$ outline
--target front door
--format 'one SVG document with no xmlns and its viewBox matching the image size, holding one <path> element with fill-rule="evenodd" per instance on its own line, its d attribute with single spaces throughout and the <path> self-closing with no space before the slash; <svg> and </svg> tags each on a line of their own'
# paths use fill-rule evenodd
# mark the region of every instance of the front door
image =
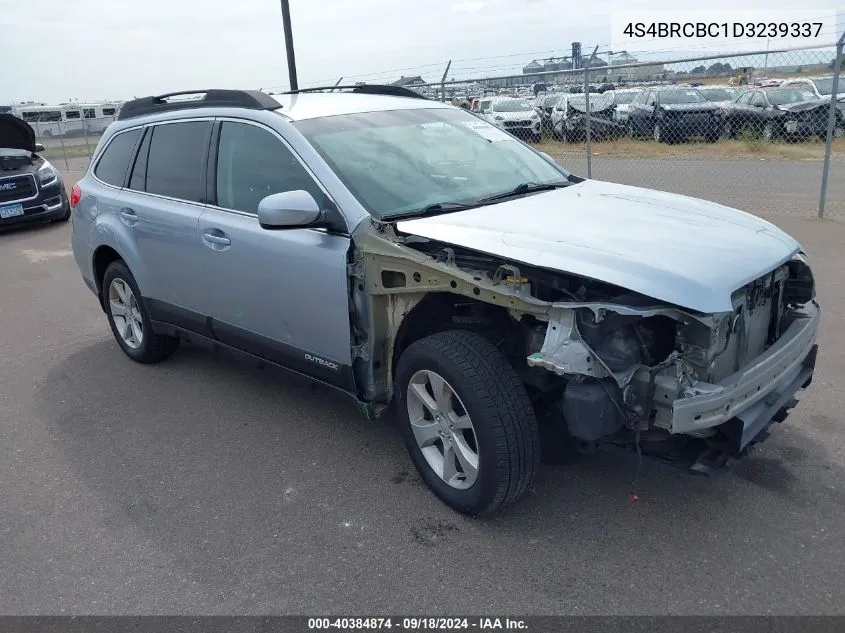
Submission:
<svg viewBox="0 0 845 633">
<path fill-rule="evenodd" d="M 211 317 L 213 335 L 224 343 L 348 389 L 352 388 L 347 256 L 351 238 L 321 229 L 294 229 L 270 230 L 260 227 L 257 216 L 258 203 L 266 196 L 285 191 L 306 190 L 320 203 L 325 202 L 325 194 L 300 161 L 276 133 L 260 125 L 246 122 L 224 121 L 220 124 L 218 151 L 214 171 L 216 206 L 207 208 L 199 222 L 203 277 L 208 281 L 204 297 L 203 312 Z"/>
</svg>

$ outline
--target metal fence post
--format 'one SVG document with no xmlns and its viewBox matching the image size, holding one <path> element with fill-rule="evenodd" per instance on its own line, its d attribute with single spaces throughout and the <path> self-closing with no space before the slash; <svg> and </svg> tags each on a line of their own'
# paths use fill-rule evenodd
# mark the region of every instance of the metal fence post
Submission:
<svg viewBox="0 0 845 633">
<path fill-rule="evenodd" d="M 831 91 L 831 99 L 828 117 L 825 152 L 822 175 L 818 213 L 818 218 L 823 218 L 824 214 L 827 194 L 828 180 L 832 147 L 838 104 L 837 97 L 842 64 L 843 51 L 845 48 L 845 33 L 844 32 L 837 43 L 832 86 Z"/>
<path fill-rule="evenodd" d="M 585 124 L 587 167 L 587 177 L 592 178 L 591 171 L 591 125 L 589 79 L 588 81 L 589 68 L 596 56 L 598 46 L 596 46 L 592 54 L 584 67 L 584 80 L 585 102 L 586 119 Z"/>
<path fill-rule="evenodd" d="M 57 124 L 58 135 L 61 146 L 62 151 L 66 169 L 69 171 L 69 166 L 67 154 L 64 141 L 64 132 L 61 119 Z"/>
<path fill-rule="evenodd" d="M 449 71 L 451 64 L 451 60 L 449 60 L 442 76 L 441 81 L 441 99 L 444 103 L 446 101 L 445 90 L 445 81 Z"/>
<path fill-rule="evenodd" d="M 87 122 L 89 120 L 84 118 L 84 109 L 83 112 L 82 127 L 86 148 L 86 153 L 90 161 L 91 155 L 91 150 L 88 137 Z"/>
</svg>

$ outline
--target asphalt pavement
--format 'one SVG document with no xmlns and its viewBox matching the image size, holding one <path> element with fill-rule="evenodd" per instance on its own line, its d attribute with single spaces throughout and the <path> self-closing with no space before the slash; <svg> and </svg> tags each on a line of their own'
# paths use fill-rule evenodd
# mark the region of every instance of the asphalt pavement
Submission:
<svg viewBox="0 0 845 633">
<path fill-rule="evenodd" d="M 640 502 L 627 502 L 635 461 L 603 453 L 564 467 L 545 467 L 527 501 L 488 520 L 468 519 L 441 505 L 416 476 L 391 419 L 367 422 L 353 403 L 328 391 L 185 344 L 169 362 L 147 367 L 128 361 L 112 339 L 105 316 L 82 281 L 69 249 L 69 224 L 43 225 L 0 233 L 0 404 L 0 614 L 320 614 L 324 613 L 699 614 L 845 614 L 845 436 L 842 413 L 845 396 L 845 282 L 845 223 L 779 215 L 769 218 L 801 239 L 813 259 L 823 316 L 816 379 L 788 420 L 775 428 L 770 439 L 726 475 L 710 480 L 646 461 L 640 480 Z"/>
</svg>

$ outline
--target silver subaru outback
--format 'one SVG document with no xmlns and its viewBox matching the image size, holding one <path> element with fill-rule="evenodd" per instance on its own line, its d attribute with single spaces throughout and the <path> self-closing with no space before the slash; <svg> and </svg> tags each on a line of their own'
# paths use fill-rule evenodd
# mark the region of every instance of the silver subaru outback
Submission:
<svg viewBox="0 0 845 633">
<path fill-rule="evenodd" d="M 395 89 L 361 86 L 329 93 L 319 90 L 272 96 L 260 92 L 212 90 L 196 95 L 165 95 L 129 101 L 101 139 L 87 174 L 72 189 L 72 247 L 84 281 L 99 300 L 118 345 L 133 361 L 151 363 L 167 359 L 183 341 L 223 349 L 320 381 L 354 397 L 368 416 L 376 416 L 393 403 L 411 459 L 433 492 L 448 505 L 470 515 L 488 514 L 527 495 L 543 458 L 560 461 L 599 447 L 634 449 L 704 474 L 720 470 L 739 458 L 796 404 L 795 393 L 809 385 L 814 371 L 819 314 L 812 273 L 802 246 L 778 228 L 749 214 L 694 198 L 580 178 L 515 137 L 466 111 Z"/>
</svg>

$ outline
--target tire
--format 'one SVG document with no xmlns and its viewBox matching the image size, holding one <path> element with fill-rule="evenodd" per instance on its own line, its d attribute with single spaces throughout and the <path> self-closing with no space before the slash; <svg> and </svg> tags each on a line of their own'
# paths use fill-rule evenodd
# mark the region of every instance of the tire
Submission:
<svg viewBox="0 0 845 633">
<path fill-rule="evenodd" d="M 541 455 L 540 436 L 534 410 L 524 386 L 503 353 L 478 333 L 452 330 L 428 336 L 410 345 L 402 354 L 397 366 L 395 391 L 402 436 L 415 467 L 432 491 L 445 503 L 459 512 L 473 516 L 487 515 L 524 497 L 529 491 L 540 466 Z M 436 471 L 429 460 L 445 464 L 443 455 L 447 440 L 454 453 L 461 446 L 473 448 L 477 471 L 460 467 L 465 462 L 452 460 L 465 475 L 462 480 L 460 471 L 449 483 Z M 429 411 L 433 409 L 414 394 L 423 388 L 430 404 L 435 405 L 430 388 L 435 382 L 434 376 L 444 381 L 446 397 L 440 400 L 438 411 L 445 414 L 439 423 Z M 469 421 L 469 428 L 462 431 L 457 423 L 448 430 L 450 420 Z M 425 435 L 431 440 L 417 441 L 422 429 L 429 429 Z M 411 425 L 412 414 L 423 425 Z"/>
<path fill-rule="evenodd" d="M 154 333 L 149 316 L 141 300 L 141 294 L 134 278 L 124 262 L 119 260 L 108 265 L 103 277 L 101 295 L 101 299 L 106 312 L 109 324 L 116 341 L 127 356 L 137 362 L 147 364 L 163 361 L 174 353 L 179 345 L 179 339 Z M 116 304 L 130 305 L 136 327 L 132 327 L 125 322 L 116 323 L 115 319 L 120 317 L 113 302 L 112 295 Z M 119 327 L 125 332 L 130 332 L 129 339 L 119 331 Z M 124 308 L 123 313 L 129 312 Z M 139 323 L 140 329 L 136 328 Z"/>
</svg>

